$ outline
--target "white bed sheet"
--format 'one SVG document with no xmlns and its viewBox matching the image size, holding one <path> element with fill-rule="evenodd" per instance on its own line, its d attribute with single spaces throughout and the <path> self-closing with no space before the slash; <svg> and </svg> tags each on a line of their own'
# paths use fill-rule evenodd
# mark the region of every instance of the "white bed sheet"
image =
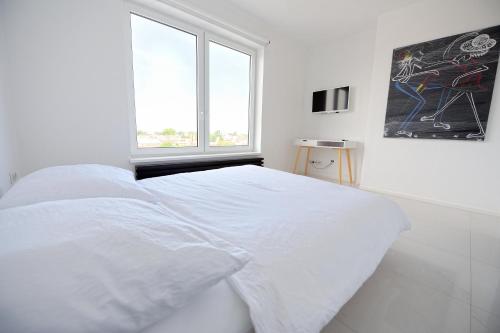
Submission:
<svg viewBox="0 0 500 333">
<path fill-rule="evenodd" d="M 248 307 L 236 293 L 226 280 L 222 280 L 221 282 L 207 290 L 185 307 L 177 312 L 142 332 L 144 333 L 248 333 L 252 331 L 252 325 Z"/>
<path fill-rule="evenodd" d="M 206 229 L 218 236 L 248 251 L 253 259 L 241 270 L 227 280 L 248 306 L 255 331 L 259 333 L 316 333 L 329 322 L 374 271 L 389 247 L 402 231 L 409 228 L 409 222 L 396 204 L 382 196 L 348 187 L 265 168 L 250 166 L 228 168 L 148 179 L 139 182 L 149 190 L 174 214 L 180 219 Z"/>
</svg>

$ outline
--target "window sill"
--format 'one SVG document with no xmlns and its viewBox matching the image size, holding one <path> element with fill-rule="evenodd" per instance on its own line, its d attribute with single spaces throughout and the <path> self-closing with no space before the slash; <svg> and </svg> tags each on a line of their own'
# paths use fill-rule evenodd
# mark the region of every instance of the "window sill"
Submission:
<svg viewBox="0 0 500 333">
<path fill-rule="evenodd" d="M 134 157 L 130 158 L 130 163 L 133 165 L 144 165 L 153 164 L 161 162 L 175 162 L 198 161 L 217 160 L 232 159 L 240 157 L 242 158 L 249 157 L 254 157 L 261 156 L 261 152 L 243 152 L 241 153 L 227 153 L 195 155 L 185 155 L 167 156 L 145 157 Z"/>
</svg>

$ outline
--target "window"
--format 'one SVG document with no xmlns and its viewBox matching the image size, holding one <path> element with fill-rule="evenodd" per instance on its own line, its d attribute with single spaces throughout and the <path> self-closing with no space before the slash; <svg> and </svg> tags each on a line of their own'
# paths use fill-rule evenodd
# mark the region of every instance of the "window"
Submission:
<svg viewBox="0 0 500 333">
<path fill-rule="evenodd" d="M 133 143 L 133 155 L 174 155 L 216 153 L 249 152 L 254 151 L 254 129 L 255 121 L 254 102 L 256 50 L 250 47 L 186 24 L 162 17 L 131 12 L 130 17 L 133 78 L 133 134 L 136 139 Z"/>
<path fill-rule="evenodd" d="M 246 54 L 211 41 L 209 43 L 209 77 L 210 125 L 209 146 L 247 146 L 249 141 L 248 132 L 249 120 L 250 83 L 251 56 Z"/>
<path fill-rule="evenodd" d="M 164 25 L 136 15 L 131 15 L 135 101 L 138 148 L 183 147 L 198 147 L 197 112 L 197 36 L 175 28 Z"/>
</svg>

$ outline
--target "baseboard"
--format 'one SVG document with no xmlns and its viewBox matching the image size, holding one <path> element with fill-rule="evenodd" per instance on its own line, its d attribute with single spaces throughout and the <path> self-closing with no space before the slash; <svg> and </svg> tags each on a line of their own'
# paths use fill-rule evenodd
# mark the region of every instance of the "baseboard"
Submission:
<svg viewBox="0 0 500 333">
<path fill-rule="evenodd" d="M 472 212 L 477 213 L 494 216 L 496 217 L 500 217 L 500 212 L 493 211 L 485 209 L 459 204 L 447 201 L 439 200 L 410 194 L 383 189 L 368 186 L 364 185 L 360 185 L 359 188 L 365 190 L 378 193 L 390 195 L 407 199 L 410 199 L 433 204 L 439 205 L 447 207 L 459 209 Z"/>
</svg>

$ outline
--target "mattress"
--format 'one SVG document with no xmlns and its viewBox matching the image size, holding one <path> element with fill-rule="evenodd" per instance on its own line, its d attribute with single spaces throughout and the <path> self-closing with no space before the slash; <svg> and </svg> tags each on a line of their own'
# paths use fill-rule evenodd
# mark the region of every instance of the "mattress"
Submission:
<svg viewBox="0 0 500 333">
<path fill-rule="evenodd" d="M 252 326 L 247 305 L 241 299 L 225 279 L 200 295 L 188 305 L 177 312 L 145 330 L 144 333 L 246 333 L 252 332 Z"/>
</svg>

